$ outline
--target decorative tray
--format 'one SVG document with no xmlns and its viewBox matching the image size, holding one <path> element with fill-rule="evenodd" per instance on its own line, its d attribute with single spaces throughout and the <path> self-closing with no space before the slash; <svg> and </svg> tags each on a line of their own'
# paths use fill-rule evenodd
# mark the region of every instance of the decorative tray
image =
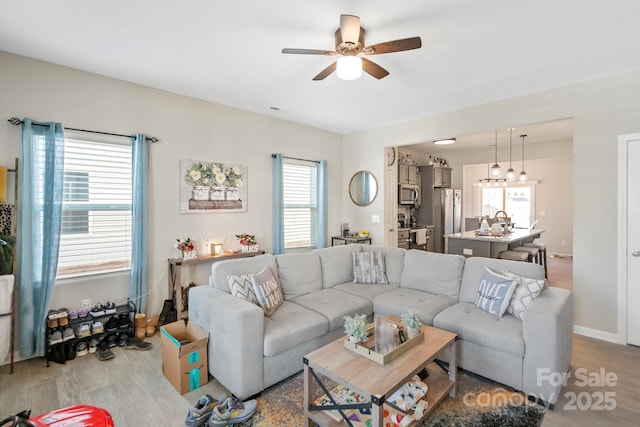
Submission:
<svg viewBox="0 0 640 427">
<path fill-rule="evenodd" d="M 348 337 L 345 337 L 344 344 L 345 348 L 368 358 L 378 363 L 383 365 L 393 360 L 417 344 L 424 340 L 424 335 L 423 328 L 420 329 L 416 336 L 405 341 L 396 346 L 391 350 L 385 353 L 375 352 L 375 323 L 370 323 L 367 328 L 369 338 L 365 342 L 357 343 L 351 342 Z M 405 337 L 408 336 L 406 326 L 401 322 L 394 319 L 394 316 L 387 319 L 398 326 L 398 334 L 401 330 Z"/>
</svg>

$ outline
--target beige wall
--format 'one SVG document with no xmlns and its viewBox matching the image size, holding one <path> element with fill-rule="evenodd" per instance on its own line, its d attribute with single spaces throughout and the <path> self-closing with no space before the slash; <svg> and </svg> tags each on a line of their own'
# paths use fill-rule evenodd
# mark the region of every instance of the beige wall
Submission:
<svg viewBox="0 0 640 427">
<path fill-rule="evenodd" d="M 345 136 L 343 151 L 344 158 L 354 163 L 345 162 L 343 181 L 347 181 L 354 169 L 368 167 L 376 176 L 383 177 L 384 146 L 409 144 L 455 135 L 464 135 L 489 129 L 507 128 L 516 123 L 535 123 L 567 118 L 574 118 L 573 165 L 573 240 L 575 305 L 574 318 L 577 331 L 606 339 L 618 340 L 617 309 L 617 244 L 616 231 L 617 190 L 617 135 L 636 133 L 640 130 L 640 72 L 630 72 L 610 78 L 581 83 L 401 123 Z M 374 236 L 374 244 L 383 242 L 384 231 L 381 224 L 370 224 L 371 212 L 383 212 L 383 197 L 379 197 L 369 208 L 358 208 L 343 199 L 343 219 L 356 223 L 367 224 Z"/>
<path fill-rule="evenodd" d="M 236 241 L 233 235 L 245 232 L 255 234 L 262 248 L 268 251 L 272 250 L 271 153 L 281 152 L 289 156 L 312 159 L 327 159 L 328 165 L 329 231 L 340 229 L 343 190 L 342 175 L 342 137 L 336 134 L 223 106 L 6 53 L 0 52 L 0 135 L 0 165 L 12 165 L 19 152 L 20 128 L 5 122 L 12 116 L 31 118 L 44 121 L 59 121 L 65 126 L 122 133 L 141 132 L 158 137 L 162 142 L 151 146 L 149 242 L 149 286 L 152 290 L 149 313 L 156 314 L 167 296 L 167 259 L 179 255 L 173 247 L 176 238 L 190 237 L 197 240 L 226 238 L 232 243 Z M 248 166 L 248 212 L 236 214 L 180 214 L 178 210 L 178 163 L 180 159 L 196 159 L 244 164 Z M 120 274 L 92 280 L 84 279 L 57 285 L 51 306 L 78 307 L 82 298 L 91 298 L 94 302 L 121 301 L 128 295 L 128 276 Z M 209 266 L 200 265 L 195 268 L 185 268 L 186 279 L 206 284 Z"/>
</svg>

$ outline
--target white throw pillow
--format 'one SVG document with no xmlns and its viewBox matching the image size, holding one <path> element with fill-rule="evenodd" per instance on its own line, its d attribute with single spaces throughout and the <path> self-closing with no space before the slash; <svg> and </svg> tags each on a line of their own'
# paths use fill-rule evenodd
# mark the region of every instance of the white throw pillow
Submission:
<svg viewBox="0 0 640 427">
<path fill-rule="evenodd" d="M 384 284 L 388 284 L 388 280 L 386 275 L 385 262 L 385 256 L 384 252 L 358 252 L 352 254 L 353 278 L 353 283 Z"/>
<path fill-rule="evenodd" d="M 517 285 L 507 309 L 507 313 L 512 315 L 521 320 L 523 319 L 523 313 L 531 302 L 538 297 L 542 293 L 546 286 L 546 279 L 536 279 L 530 278 L 513 273 L 507 270 L 501 272 L 505 276 L 515 280 Z"/>
</svg>

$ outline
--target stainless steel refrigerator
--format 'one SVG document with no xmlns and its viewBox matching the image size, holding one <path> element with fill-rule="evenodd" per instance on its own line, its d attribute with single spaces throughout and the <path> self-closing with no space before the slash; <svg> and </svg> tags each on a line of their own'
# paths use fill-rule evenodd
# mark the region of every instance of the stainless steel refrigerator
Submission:
<svg viewBox="0 0 640 427">
<path fill-rule="evenodd" d="M 431 190 L 423 188 L 422 199 L 422 205 L 419 209 L 417 216 L 417 221 L 419 225 L 434 225 L 433 242 L 433 250 L 436 252 L 444 253 L 444 235 L 456 233 L 461 231 L 461 215 L 462 191 L 458 189 L 444 188 L 435 188 Z"/>
</svg>

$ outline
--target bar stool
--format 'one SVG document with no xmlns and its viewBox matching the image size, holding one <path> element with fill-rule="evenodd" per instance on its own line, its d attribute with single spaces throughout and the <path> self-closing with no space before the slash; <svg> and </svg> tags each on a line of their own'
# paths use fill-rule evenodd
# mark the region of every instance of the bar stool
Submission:
<svg viewBox="0 0 640 427">
<path fill-rule="evenodd" d="M 538 249 L 534 247 L 520 246 L 518 247 L 512 248 L 513 251 L 526 253 L 528 256 L 528 261 L 537 263 L 537 262 L 539 251 Z"/>
<path fill-rule="evenodd" d="M 530 243 L 524 244 L 525 247 L 529 247 L 536 248 L 539 250 L 538 259 L 538 264 L 542 265 L 544 267 L 545 271 L 545 278 L 547 278 L 547 253 L 546 244 L 542 243 L 537 243 L 533 242 L 535 243 Z"/>
<path fill-rule="evenodd" d="M 527 261 L 529 257 L 528 253 L 519 251 L 507 250 L 499 253 L 498 256 L 499 259 L 503 259 L 517 261 Z"/>
</svg>

